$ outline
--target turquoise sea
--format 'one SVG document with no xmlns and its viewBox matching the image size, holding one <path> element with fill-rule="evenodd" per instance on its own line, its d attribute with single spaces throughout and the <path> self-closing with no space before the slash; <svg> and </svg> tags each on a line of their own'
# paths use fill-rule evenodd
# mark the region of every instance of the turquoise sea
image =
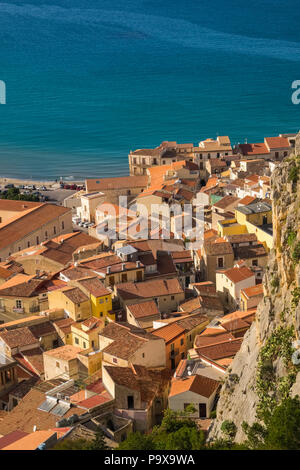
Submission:
<svg viewBox="0 0 300 470">
<path fill-rule="evenodd" d="M 50 179 L 60 177 L 110 176 L 128 173 L 128 152 L 136 148 L 157 146 L 164 139 L 196 143 L 204 138 L 229 134 L 233 143 L 244 141 L 261 141 L 265 135 L 299 131 L 300 125 L 300 107 L 291 103 L 291 83 L 300 78 L 300 0 L 178 0 L 28 0 L 0 2 L 0 80 L 5 81 L 7 89 L 7 105 L 0 105 L 0 176 L 9 176 Z"/>
</svg>

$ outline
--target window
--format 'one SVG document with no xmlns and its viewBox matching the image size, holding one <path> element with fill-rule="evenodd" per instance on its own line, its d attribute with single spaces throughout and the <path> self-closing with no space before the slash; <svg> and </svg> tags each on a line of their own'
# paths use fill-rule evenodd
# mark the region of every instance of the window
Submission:
<svg viewBox="0 0 300 470">
<path fill-rule="evenodd" d="M 183 337 L 180 341 L 180 345 L 183 345 L 184 344 L 184 340 Z"/>
<path fill-rule="evenodd" d="M 181 359 L 184 359 L 184 352 L 182 352 L 181 355 Z"/>
<path fill-rule="evenodd" d="M 252 266 L 258 266 L 258 260 L 256 259 L 254 260 L 252 260 Z"/>
<path fill-rule="evenodd" d="M 36 243 L 39 244 L 39 237 L 37 235 L 36 239 Z"/>
<path fill-rule="evenodd" d="M 107 296 L 105 299 L 105 300 L 107 304 L 109 300 Z"/>
<path fill-rule="evenodd" d="M 174 300 L 175 298 L 175 296 L 171 296 L 171 300 Z"/>
<path fill-rule="evenodd" d="M 83 347 L 85 350 L 86 346 L 86 342 L 83 342 Z"/>
<path fill-rule="evenodd" d="M 133 409 L 134 407 L 134 396 L 131 396 L 131 395 L 127 397 L 127 401 L 128 409 Z"/>
<path fill-rule="evenodd" d="M 16 300 L 16 308 L 21 309 L 22 307 L 22 301 L 20 300 Z"/>
<path fill-rule="evenodd" d="M 75 344 L 79 344 L 79 340 L 76 336 L 75 339 Z"/>
<path fill-rule="evenodd" d="M 110 285 L 114 285 L 115 281 L 114 280 L 114 276 L 110 276 L 109 279 L 109 283 Z"/>
<path fill-rule="evenodd" d="M 28 240 L 27 245 L 27 247 L 30 247 L 30 242 Z"/>
<path fill-rule="evenodd" d="M 174 351 L 174 343 L 173 343 L 169 346 L 171 346 L 171 351 Z"/>
<path fill-rule="evenodd" d="M 157 159 L 155 157 L 153 160 L 153 164 L 156 165 L 157 163 Z"/>
<path fill-rule="evenodd" d="M 56 227 L 54 225 L 53 229 L 53 233 L 56 234 Z"/>
<path fill-rule="evenodd" d="M 122 282 L 127 282 L 127 274 L 125 273 L 121 275 L 123 276 L 120 278 L 122 278 Z"/>
<path fill-rule="evenodd" d="M 218 266 L 219 268 L 223 268 L 224 266 L 224 262 L 223 258 L 218 258 Z"/>
<path fill-rule="evenodd" d="M 99 301 L 100 304 L 103 304 L 104 302 L 103 298 L 102 300 L 101 298 Z"/>
<path fill-rule="evenodd" d="M 59 368 L 60 368 L 60 364 L 57 360 L 56 362 L 56 367 Z"/>
<path fill-rule="evenodd" d="M 45 234 L 45 238 L 48 238 L 48 232 L 46 230 Z"/>
<path fill-rule="evenodd" d="M 63 220 L 62 222 L 62 229 L 63 231 L 65 227 L 64 222 Z"/>
<path fill-rule="evenodd" d="M 145 353 L 142 353 L 142 357 L 144 358 L 145 357 Z"/>
<path fill-rule="evenodd" d="M 92 340 L 91 344 L 94 349 L 95 344 L 94 340 L 93 342 Z"/>
</svg>

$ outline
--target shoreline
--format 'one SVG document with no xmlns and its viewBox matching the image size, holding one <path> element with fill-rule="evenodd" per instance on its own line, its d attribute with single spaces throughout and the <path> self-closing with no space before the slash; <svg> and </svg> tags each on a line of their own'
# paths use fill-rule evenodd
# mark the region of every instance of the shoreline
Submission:
<svg viewBox="0 0 300 470">
<path fill-rule="evenodd" d="M 36 186 L 43 186 L 53 188 L 51 187 L 56 187 L 60 186 L 60 181 L 62 181 L 66 184 L 70 184 L 70 185 L 74 184 L 83 185 L 85 184 L 85 179 L 83 180 L 67 180 L 69 179 L 63 180 L 57 179 L 56 181 L 54 180 L 36 180 L 27 178 L 27 179 L 4 177 L 0 177 L 0 186 L 4 186 L 8 184 L 14 184 L 15 186 L 26 185 L 34 184 Z"/>
</svg>

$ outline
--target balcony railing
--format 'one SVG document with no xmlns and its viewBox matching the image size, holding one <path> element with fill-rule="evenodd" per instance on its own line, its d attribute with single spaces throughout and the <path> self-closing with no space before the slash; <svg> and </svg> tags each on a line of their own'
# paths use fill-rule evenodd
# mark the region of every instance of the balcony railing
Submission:
<svg viewBox="0 0 300 470">
<path fill-rule="evenodd" d="M 24 312 L 24 308 L 19 308 L 15 307 L 12 309 L 14 313 L 18 313 L 23 314 Z"/>
</svg>

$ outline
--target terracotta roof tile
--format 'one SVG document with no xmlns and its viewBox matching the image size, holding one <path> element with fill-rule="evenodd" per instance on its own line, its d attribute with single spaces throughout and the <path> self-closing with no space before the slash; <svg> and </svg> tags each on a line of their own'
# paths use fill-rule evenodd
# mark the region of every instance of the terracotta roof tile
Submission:
<svg viewBox="0 0 300 470">
<path fill-rule="evenodd" d="M 177 337 L 182 335 L 185 333 L 185 329 L 177 324 L 178 323 L 174 323 L 167 325 L 152 331 L 152 334 L 159 337 L 164 339 L 166 343 L 172 341 Z"/>
<path fill-rule="evenodd" d="M 153 316 L 157 316 L 159 315 L 159 311 L 156 303 L 152 300 L 144 302 L 128 305 L 127 307 L 130 312 L 134 317 L 138 319 Z"/>
<path fill-rule="evenodd" d="M 223 274 L 229 278 L 233 283 L 238 283 L 244 280 L 254 276 L 254 274 L 248 267 L 244 266 L 238 268 L 236 267 L 231 268 L 225 271 L 223 271 Z"/>
<path fill-rule="evenodd" d="M 216 391 L 220 384 L 220 382 L 210 378 L 200 375 L 196 375 L 183 379 L 173 380 L 171 384 L 171 389 L 169 395 L 169 397 L 175 396 L 182 393 L 189 391 L 208 398 Z"/>
</svg>

